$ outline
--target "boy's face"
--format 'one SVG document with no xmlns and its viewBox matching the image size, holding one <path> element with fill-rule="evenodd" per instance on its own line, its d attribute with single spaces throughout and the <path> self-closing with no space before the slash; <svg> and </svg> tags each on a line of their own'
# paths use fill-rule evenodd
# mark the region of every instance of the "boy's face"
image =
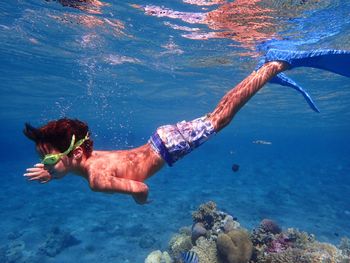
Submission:
<svg viewBox="0 0 350 263">
<path fill-rule="evenodd" d="M 55 177 L 62 177 L 66 175 L 69 171 L 70 165 L 70 160 L 68 156 L 62 156 L 58 162 L 56 164 L 52 165 L 45 165 L 45 168 Z M 36 149 L 41 158 L 48 154 L 56 154 L 60 153 L 60 151 L 54 148 L 49 144 L 45 143 L 41 143 L 37 144 Z"/>
</svg>

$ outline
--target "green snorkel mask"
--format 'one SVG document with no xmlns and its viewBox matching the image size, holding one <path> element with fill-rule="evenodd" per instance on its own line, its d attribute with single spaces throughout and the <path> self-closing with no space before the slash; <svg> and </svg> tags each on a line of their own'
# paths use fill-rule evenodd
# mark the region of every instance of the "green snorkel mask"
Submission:
<svg viewBox="0 0 350 263">
<path fill-rule="evenodd" d="M 62 157 L 66 156 L 67 155 L 72 151 L 83 144 L 85 141 L 89 139 L 88 132 L 85 137 L 77 142 L 76 144 L 75 141 L 75 136 L 73 133 L 70 145 L 68 149 L 62 153 L 53 154 L 49 154 L 45 155 L 41 163 L 45 165 L 54 165 L 58 163 Z"/>
</svg>

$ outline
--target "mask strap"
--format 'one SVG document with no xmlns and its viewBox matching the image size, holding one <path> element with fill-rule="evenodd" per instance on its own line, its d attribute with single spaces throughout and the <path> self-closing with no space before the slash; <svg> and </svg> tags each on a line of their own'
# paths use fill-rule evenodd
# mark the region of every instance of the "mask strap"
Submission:
<svg viewBox="0 0 350 263">
<path fill-rule="evenodd" d="M 60 154 L 62 156 L 67 155 L 74 149 L 75 145 L 74 146 L 75 140 L 75 136 L 73 133 L 70 145 L 68 149 L 64 152 Z"/>
</svg>

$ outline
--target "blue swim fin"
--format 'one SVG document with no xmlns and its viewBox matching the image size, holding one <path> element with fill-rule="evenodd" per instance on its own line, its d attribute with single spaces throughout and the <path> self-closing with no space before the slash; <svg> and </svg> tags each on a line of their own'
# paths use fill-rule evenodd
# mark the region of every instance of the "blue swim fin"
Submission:
<svg viewBox="0 0 350 263">
<path fill-rule="evenodd" d="M 288 77 L 283 73 L 278 73 L 274 78 L 270 80 L 271 83 L 280 84 L 280 85 L 290 87 L 300 92 L 303 96 L 311 108 L 315 111 L 319 113 L 320 112 L 318 108 L 309 94 L 300 86 L 294 81 Z"/>
<path fill-rule="evenodd" d="M 290 69 L 297 67 L 311 67 L 330 71 L 334 73 L 348 77 L 350 77 L 350 51 L 342 50 L 324 50 L 302 51 L 294 51 L 284 50 L 270 49 L 266 54 L 264 58 L 259 62 L 258 67 L 259 69 L 265 62 L 276 61 L 283 61 L 289 64 Z M 294 88 L 302 94 L 310 106 L 314 111 L 319 112 L 317 107 L 308 93 L 294 81 L 288 77 L 283 73 L 278 73 L 270 82 Z"/>
<path fill-rule="evenodd" d="M 311 67 L 330 71 L 334 73 L 348 77 L 350 77 L 350 51 L 342 50 L 324 50 L 302 51 L 294 51 L 284 50 L 270 49 L 265 56 L 265 62 L 274 61 L 282 61 L 286 62 L 290 65 L 290 69 L 297 67 Z"/>
</svg>

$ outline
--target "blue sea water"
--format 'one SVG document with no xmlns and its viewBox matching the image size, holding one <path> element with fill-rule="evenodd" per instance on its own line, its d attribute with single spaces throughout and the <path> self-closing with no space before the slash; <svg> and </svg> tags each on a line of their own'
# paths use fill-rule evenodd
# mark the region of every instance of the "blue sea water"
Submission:
<svg viewBox="0 0 350 263">
<path fill-rule="evenodd" d="M 199 5 L 211 1 L 104 1 L 101 7 L 92 0 L 86 6 L 76 1 L 13 0 L 0 2 L 0 117 L 1 127 L 0 258 L 1 262 L 141 262 L 153 250 L 166 248 L 170 238 L 180 227 L 191 225 L 191 213 L 202 203 L 212 200 L 222 209 L 237 217 L 242 226 L 252 230 L 263 218 L 273 218 L 284 228 L 292 227 L 315 234 L 319 240 L 338 244 L 342 236 L 350 236 L 350 110 L 350 82 L 347 78 L 316 69 L 297 69 L 287 73 L 311 94 L 321 111 L 318 115 L 310 109 L 300 94 L 291 89 L 268 84 L 242 108 L 230 125 L 212 139 L 171 168 L 165 168 L 147 181 L 153 203 L 143 206 L 138 205 L 128 196 L 92 192 L 82 178 L 72 175 L 43 185 L 25 180 L 22 175 L 27 168 L 39 161 L 33 145 L 21 132 L 26 121 L 38 127 L 50 120 L 66 117 L 77 118 L 89 123 L 96 149 L 127 149 L 144 144 L 158 126 L 199 117 L 212 110 L 223 95 L 247 76 L 255 67 L 261 55 L 270 47 L 306 50 L 323 48 L 350 49 L 350 1 L 231 1 L 215 5 Z M 60 250 L 47 252 L 47 238 L 59 232 L 71 237 Z M 227 20 L 204 20 L 207 14 L 216 11 Z M 262 139 L 273 143 L 268 145 L 251 143 Z M 239 163 L 239 172 L 233 172 L 231 166 Z M 64 7 L 64 2 L 79 3 Z"/>
</svg>

